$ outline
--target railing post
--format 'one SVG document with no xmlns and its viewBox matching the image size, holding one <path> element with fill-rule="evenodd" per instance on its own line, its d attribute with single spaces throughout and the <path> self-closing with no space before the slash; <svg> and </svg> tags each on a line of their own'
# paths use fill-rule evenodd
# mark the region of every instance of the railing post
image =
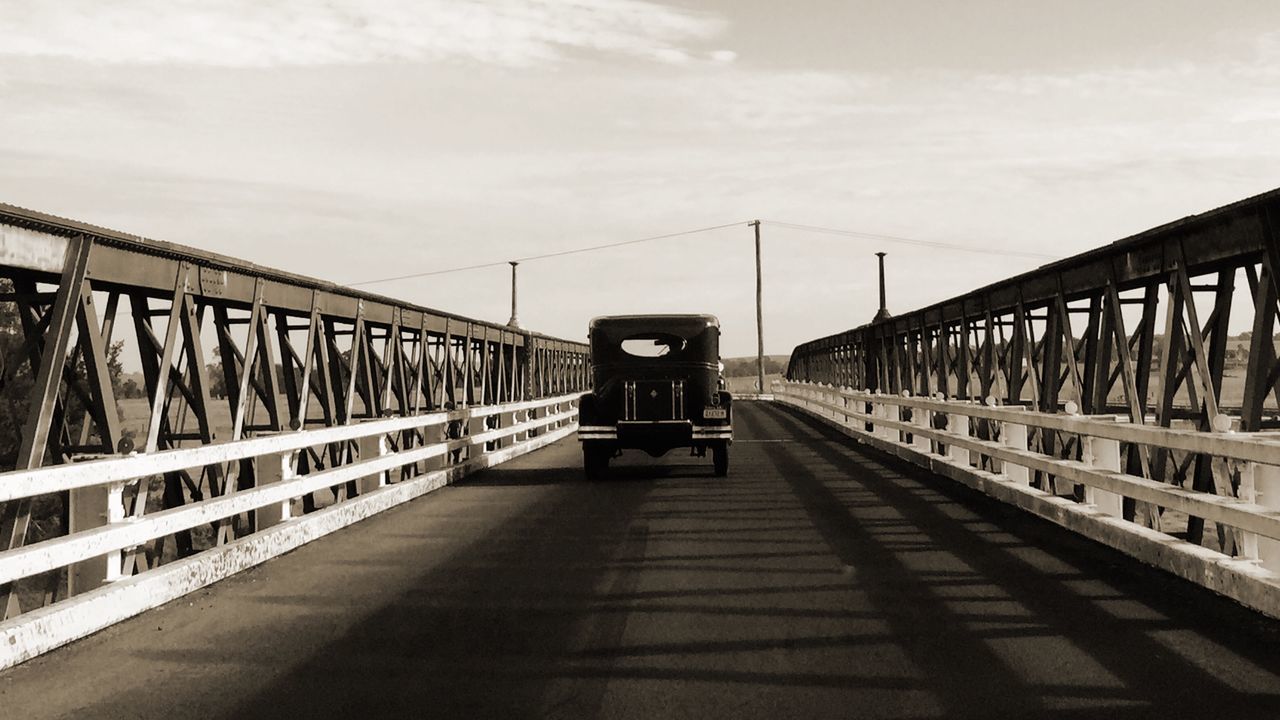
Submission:
<svg viewBox="0 0 1280 720">
<path fill-rule="evenodd" d="M 513 423 L 515 416 L 514 412 L 503 411 L 501 412 L 495 412 L 490 423 L 493 426 L 489 429 L 498 429 L 510 427 Z M 516 441 L 513 435 L 508 437 L 499 438 L 488 445 L 488 449 L 493 450 L 502 448 Z"/>
<path fill-rule="evenodd" d="M 386 436 L 381 433 L 361 437 L 358 442 L 359 454 L 361 462 L 384 456 L 390 452 Z M 389 481 L 389 471 L 384 470 L 380 472 L 358 478 L 357 483 L 357 492 L 362 495 L 387 485 Z"/>
<path fill-rule="evenodd" d="M 533 416 L 533 409 L 522 409 L 511 414 L 511 419 L 512 423 L 518 425 L 529 421 Z M 530 437 L 528 429 L 513 434 L 512 439 L 512 443 L 517 444 L 527 441 Z"/>
<path fill-rule="evenodd" d="M 1237 491 L 1237 497 L 1244 502 L 1255 503 L 1257 498 L 1256 485 L 1256 477 L 1258 464 L 1250 463 L 1240 463 L 1239 485 Z M 1255 561 L 1260 559 L 1259 553 L 1260 537 L 1255 533 L 1239 530 L 1237 534 L 1238 542 L 1237 553 L 1241 559 Z M 1214 460 L 1226 464 L 1229 471 L 1229 462 L 1224 459 Z"/>
<path fill-rule="evenodd" d="M 535 420 L 543 418 L 546 414 L 544 405 L 537 405 L 529 410 L 526 417 L 530 420 Z M 536 426 L 525 432 L 525 438 L 528 439 L 538 436 L 542 432 L 541 428 Z"/>
<path fill-rule="evenodd" d="M 1254 502 L 1272 511 L 1280 510 L 1280 467 L 1271 465 L 1255 464 L 1253 472 L 1254 492 Z M 1280 540 L 1264 537 L 1257 537 L 1257 555 L 1263 567 L 1274 572 L 1280 572 Z"/>
<path fill-rule="evenodd" d="M 911 408 L 913 424 L 927 430 L 930 426 L 931 411 L 920 407 Z M 919 433 L 913 433 L 912 445 L 927 455 L 932 453 L 932 443 L 930 438 Z"/>
<path fill-rule="evenodd" d="M 969 417 L 951 410 L 948 415 L 948 431 L 966 437 L 970 437 Z M 970 450 L 953 443 L 948 445 L 948 456 L 953 460 L 966 465 L 972 464 L 972 455 Z"/>
<path fill-rule="evenodd" d="M 1121 459 L 1120 442 L 1115 440 L 1082 435 L 1086 464 L 1096 468 L 1116 472 L 1121 472 Z M 1118 494 L 1084 485 L 1084 503 L 1095 505 L 1099 511 L 1111 516 L 1119 518 L 1123 518 L 1123 497 Z M 1059 481 L 1055 477 L 1055 483 Z"/>
<path fill-rule="evenodd" d="M 119 482 L 108 485 L 81 488 L 70 491 L 69 525 L 68 534 L 82 532 L 109 524 L 122 523 L 125 518 L 123 498 L 124 483 Z M 85 592 L 120 578 L 122 573 L 122 552 L 113 551 L 104 555 L 71 565 L 68 569 L 68 596 Z"/>
<path fill-rule="evenodd" d="M 882 401 L 877 403 L 877 416 L 885 420 L 892 419 L 893 414 L 895 414 L 897 407 Z M 882 423 L 877 426 L 877 434 L 882 438 L 889 441 L 896 441 L 898 438 L 898 430 Z"/>
<path fill-rule="evenodd" d="M 1013 449 L 1023 452 L 1028 451 L 1028 427 L 1023 424 L 1004 421 L 1002 429 L 1002 444 Z M 1029 485 L 1030 479 L 1030 473 L 1027 467 L 1006 460 L 1003 464 L 1003 473 L 1011 481 L 1017 482 L 1021 485 Z"/>
<path fill-rule="evenodd" d="M 879 394 L 877 391 L 869 401 L 870 406 L 871 430 L 874 437 L 884 437 L 884 432 L 883 424 L 877 421 L 883 418 L 883 404 L 879 402 Z"/>
<path fill-rule="evenodd" d="M 297 476 L 294 470 L 297 461 L 298 451 L 261 456 L 257 458 L 255 471 L 256 485 L 260 486 L 292 480 Z M 254 511 L 254 525 L 257 532 L 288 520 L 292 517 L 292 500 L 286 500 L 280 503 L 264 506 Z"/>
</svg>

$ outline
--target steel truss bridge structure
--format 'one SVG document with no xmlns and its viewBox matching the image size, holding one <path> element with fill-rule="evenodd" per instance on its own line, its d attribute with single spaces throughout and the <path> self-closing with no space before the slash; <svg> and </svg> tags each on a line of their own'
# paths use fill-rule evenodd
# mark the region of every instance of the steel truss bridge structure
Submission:
<svg viewBox="0 0 1280 720">
<path fill-rule="evenodd" d="M 399 453 L 451 441 L 449 463 L 463 464 L 483 453 L 464 439 L 511 424 L 513 413 L 545 409 L 549 398 L 570 402 L 588 383 L 585 345 L 429 309 L 193 249 L 0 205 L 0 279 L 7 287 L 0 300 L 17 321 L 19 345 L 0 375 L 11 409 L 25 407 L 20 444 L 9 464 L 17 473 L 0 483 L 2 558 L 9 559 L 33 539 L 47 541 L 103 526 L 105 510 L 121 521 L 213 502 L 263 484 L 257 455 L 239 453 L 168 465 L 163 471 L 134 462 L 115 480 L 109 472 L 59 486 L 58 493 L 20 479 L 74 468 L 85 461 L 119 455 L 145 457 L 299 430 L 363 427 L 371 420 L 394 417 L 417 418 L 384 435 L 386 446 Z M 112 551 L 120 557 L 46 569 L 35 577 L 0 572 L 0 607 L 7 618 L 97 588 L 108 580 L 143 573 L 259 531 L 263 524 L 252 506 L 217 518 L 212 536 L 192 537 L 197 521 Z M 149 418 L 145 437 L 126 437 L 120 421 L 125 408 L 110 375 L 111 346 L 121 340 L 141 359 Z M 333 473 L 370 455 L 359 434 L 346 433 L 292 449 L 290 472 L 300 476 Z M 321 487 L 326 500 L 309 491 L 300 498 L 302 512 L 359 495 L 355 478 Z M 426 462 L 398 467 L 392 479 L 402 482 L 425 472 Z M 216 436 L 219 419 L 229 420 L 230 435 Z M 486 443 L 489 451 L 504 441 L 497 436 Z M 556 427 L 569 420 L 551 412 Z"/>
<path fill-rule="evenodd" d="M 1226 557 L 1259 558 L 1255 536 L 1242 546 L 1241 527 L 1266 527 L 1263 548 L 1270 549 L 1277 534 L 1280 487 L 1273 478 L 1280 456 L 1272 431 L 1280 426 L 1280 365 L 1277 361 L 1277 300 L 1280 296 L 1280 190 L 1186 218 L 926 307 L 805 343 L 794 350 L 786 373 L 792 389 L 823 388 L 817 407 L 846 425 L 856 417 L 881 413 L 882 421 L 863 423 L 873 436 L 877 426 L 904 442 L 934 442 L 934 453 L 980 448 L 969 439 L 999 444 L 1006 420 L 1019 426 L 1018 452 L 1038 456 L 1030 466 L 1029 485 L 1092 505 L 1093 490 L 1122 491 L 1116 515 L 1146 528 L 1178 533 L 1193 547 L 1205 542 L 1205 519 L 1217 520 L 1217 538 L 1207 540 Z M 1063 421 L 1061 416 L 1127 423 L 1099 436 L 1120 443 L 1114 482 L 1065 481 L 1077 467 L 1059 461 L 1090 464 L 1100 457 L 1090 442 L 1096 424 Z M 1231 346 L 1230 324 L 1248 318 L 1248 342 Z M 1250 518 L 1228 520 L 1208 507 L 1241 509 Z M 998 467 L 997 455 L 974 454 L 978 468 Z M 929 427 L 893 425 L 927 416 Z M 1171 524 L 1164 510 L 1173 507 L 1186 511 Z M 1280 555 L 1273 554 L 1266 564 L 1280 571 Z M 1237 385 L 1230 399 L 1225 391 L 1228 381 Z"/>
<path fill-rule="evenodd" d="M 784 382 L 735 406 L 735 469 L 726 480 L 663 473 L 642 482 L 590 485 L 578 480 L 577 402 L 591 383 L 586 345 L 435 310 L 214 254 L 0 205 L 0 389 L 13 447 L 0 447 L 0 671 L 146 612 L 155 608 L 484 469 L 492 480 L 433 494 L 448 516 L 403 514 L 433 533 L 397 532 L 396 547 L 481 554 L 479 561 L 374 555 L 401 574 L 374 602 L 408 611 L 359 614 L 360 629 L 317 647 L 313 636 L 231 628 L 228 635 L 271 656 L 263 635 L 326 657 L 375 652 L 407 633 L 419 646 L 392 648 L 392 668 L 439 646 L 462 654 L 404 684 L 367 676 L 375 703 L 417 684 L 447 693 L 496 680 L 548 692 L 551 680 L 727 683 L 834 691 L 861 683 L 924 716 L 938 710 L 912 693 L 921 682 L 954 714 L 973 710 L 987 666 L 1037 673 L 1047 651 L 1095 649 L 1075 668 L 1119 704 L 1136 692 L 1153 708 L 1206 711 L 1223 699 L 1280 713 L 1280 660 L 1247 638 L 1194 630 L 1205 655 L 1180 664 L 1156 646 L 1164 625 L 1132 627 L 1101 604 L 1111 597 L 1053 553 L 1074 552 L 1039 528 L 1007 531 L 967 504 L 995 500 L 1031 514 L 1137 559 L 1126 578 L 1155 567 L 1203 587 L 1257 628 L 1280 615 L 1280 196 L 1280 189 L 1145 232 L 939 303 L 805 343 L 794 350 Z M 855 673 L 849 681 L 812 670 L 771 676 L 773 665 L 802 651 L 856 653 L 865 645 L 876 667 L 905 653 L 901 678 Z M 1075 688 L 1053 676 L 1013 693 L 990 687 L 1015 714 L 1038 717 Z M 282 665 L 247 660 L 206 667 L 211 685 L 280 676 Z M 1130 649 L 1195 692 L 1170 699 L 1127 665 Z M 11 697 L 48 697 L 59 679 L 26 664 Z M 192 717 L 259 709 L 220 695 L 192 701 Z M 296 578 L 335 572 L 332 567 L 306 566 L 305 549 L 270 566 Z M 325 664 L 298 671 L 322 715 L 336 691 L 313 681 Z M 311 597 L 278 590 L 306 627 L 329 627 L 330 618 L 305 620 Z M 122 384 L 120 354 L 141 361 L 143 388 Z M 1087 635 L 1094 626 L 1121 634 L 1126 658 Z M 448 523 L 461 518 L 488 533 L 466 545 Z M 547 713 L 573 706 L 580 689 L 542 698 Z M 1029 630 L 1004 598 L 1018 598 L 1038 614 Z M 1206 672 L 1243 667 L 1229 682 L 1197 686 Z M 1030 664 L 998 653 L 1040 642 Z M 362 567 L 363 593 L 377 595 L 377 567 Z M 578 712 L 594 714 L 607 699 L 594 689 Z M 619 689 L 622 708 L 653 707 Z M 114 658 L 133 634 L 96 650 Z M 509 641 L 527 622 L 537 642 Z M 820 625 L 820 637 L 796 635 L 804 622 Z M 506 665 L 482 672 L 487 650 Z M 141 694 L 149 683 L 141 677 L 121 680 Z M 735 664 L 766 650 L 764 666 Z M 675 656 L 671 666 L 636 662 Z M 515 607 L 510 624 L 493 613 Z M 1025 537 L 1055 545 L 1048 554 Z M 446 562 L 425 575 L 417 565 Z"/>
</svg>

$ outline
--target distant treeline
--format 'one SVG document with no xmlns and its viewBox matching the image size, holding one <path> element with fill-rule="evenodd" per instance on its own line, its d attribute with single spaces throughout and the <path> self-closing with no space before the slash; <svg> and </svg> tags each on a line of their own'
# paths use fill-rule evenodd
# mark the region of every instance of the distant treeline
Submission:
<svg viewBox="0 0 1280 720">
<path fill-rule="evenodd" d="M 727 358 L 722 360 L 725 366 L 724 373 L 725 377 L 754 377 L 757 373 L 757 358 L 753 357 Z M 773 355 L 764 357 L 765 374 L 779 374 L 784 373 L 789 359 L 789 355 Z"/>
</svg>

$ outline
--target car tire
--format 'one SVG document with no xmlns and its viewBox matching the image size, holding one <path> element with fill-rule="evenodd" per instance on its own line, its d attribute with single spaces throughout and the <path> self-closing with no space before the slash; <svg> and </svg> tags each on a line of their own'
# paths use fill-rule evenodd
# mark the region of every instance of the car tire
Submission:
<svg viewBox="0 0 1280 720">
<path fill-rule="evenodd" d="M 578 407 L 579 413 L 579 425 L 593 425 L 597 422 L 596 403 L 596 396 L 592 393 L 585 393 L 579 399 L 579 403 Z"/>
<path fill-rule="evenodd" d="M 612 454 L 612 448 L 598 446 L 593 443 L 583 443 L 583 455 L 584 471 L 588 480 L 596 481 L 604 479 L 607 475 L 609 462 Z"/>
<path fill-rule="evenodd" d="M 727 443 L 719 443 L 712 447 L 714 474 L 718 477 L 724 477 L 728 475 L 729 461 L 729 449 Z"/>
</svg>

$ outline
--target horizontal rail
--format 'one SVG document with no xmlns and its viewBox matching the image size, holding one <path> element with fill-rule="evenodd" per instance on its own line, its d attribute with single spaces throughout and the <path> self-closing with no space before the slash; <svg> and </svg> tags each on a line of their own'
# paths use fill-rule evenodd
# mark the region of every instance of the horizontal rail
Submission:
<svg viewBox="0 0 1280 720">
<path fill-rule="evenodd" d="M 217 521 L 361 478 L 410 465 L 460 449 L 474 447 L 549 425 L 567 422 L 577 416 L 575 410 L 533 419 L 459 439 L 393 453 L 288 480 L 201 501 L 168 510 L 35 544 L 0 554 L 0 584 L 35 575 L 112 552 L 138 546 L 148 541 Z M 286 449 L 263 453 L 272 455 L 291 452 Z M 369 437 L 385 434 L 376 432 L 362 436 Z"/>
<path fill-rule="evenodd" d="M 774 399 L 805 411 L 839 427 L 846 434 L 1041 515 L 1275 616 L 1280 616 L 1280 461 L 1273 436 L 1249 433 L 1211 433 L 1128 425 L 1125 418 L 1089 418 L 956 401 L 890 395 L 784 381 L 774 385 Z M 1129 453 L 1158 450 L 1182 450 L 1211 460 L 1215 473 L 1238 472 L 1238 496 L 1182 487 L 1122 471 L 1121 459 Z M 1161 532 L 1158 523 L 1149 528 L 1123 516 L 1123 498 L 1153 508 L 1164 508 L 1216 523 L 1226 531 L 1224 551 L 1204 547 Z M 1033 432 L 1070 435 L 1078 439 L 1078 459 L 1037 452 Z M 1053 488 L 1085 487 L 1084 498 L 1058 496 Z M 1219 492 L 1232 484 L 1218 484 Z M 982 429 L 988 437 L 975 436 Z"/>
<path fill-rule="evenodd" d="M 0 362 L 24 393 L 7 406 L 22 436 L 0 459 L 0 552 L 11 551 L 99 521 L 96 488 L 152 475 L 163 476 L 163 489 L 131 485 L 123 490 L 129 503 L 170 508 L 223 494 L 228 484 L 252 484 L 251 457 L 294 449 L 303 442 L 330 446 L 328 460 L 312 453 L 306 462 L 332 464 L 369 433 L 433 433 L 432 425 L 469 425 L 498 405 L 513 413 L 525 413 L 541 400 L 584 392 L 590 385 L 587 346 L 507 324 L 477 320 L 230 257 L 0 204 L 0 316 L 9 322 L 0 332 L 16 336 Z M 73 593 L 70 581 L 51 576 L 0 584 L 0 617 L 19 615 Z M 397 256 L 352 246 L 371 262 L 396 263 Z M 185 531 L 165 552 L 189 553 L 192 533 Z M 142 378 L 125 377 L 118 359 L 134 357 Z M 218 528 L 220 543 L 242 532 L 239 526 Z"/>
<path fill-rule="evenodd" d="M 514 413 L 544 406 L 547 400 L 532 400 L 502 405 L 500 411 L 484 406 L 413 416 L 359 422 L 348 425 L 314 430 L 264 435 L 238 441 L 92 460 L 28 470 L 0 473 L 0 502 L 32 497 L 44 494 L 127 481 L 141 477 L 271 454 L 287 453 L 309 447 L 357 440 L 363 437 L 416 430 L 432 426 L 484 417 L 500 412 Z M 577 393 L 555 399 L 577 398 Z"/>
<path fill-rule="evenodd" d="M 991 406 L 974 401 L 938 399 L 831 388 L 829 392 L 850 400 L 948 413 L 962 413 L 967 416 L 997 421 L 1027 424 L 1034 418 L 1034 426 L 1046 429 L 1182 451 L 1232 457 L 1234 459 L 1280 466 L 1280 441 L 1274 432 L 1221 432 L 1215 433 L 1179 428 L 1169 428 L 1132 424 L 1122 415 L 1111 415 L 1104 419 L 1094 416 L 1035 412 L 1021 406 Z"/>
<path fill-rule="evenodd" d="M 1082 484 L 1187 513 L 1280 540 L 1280 511 L 1235 498 L 1195 491 L 1123 473 L 1098 469 L 1079 461 L 1060 459 L 947 430 L 936 429 L 912 422 L 855 413 L 849 407 L 819 399 L 808 399 L 809 403 L 837 414 L 858 416 L 865 422 L 980 453 L 986 456 Z M 976 405 L 950 403 L 944 411 L 960 417 L 989 417 L 1030 427 L 1051 428 L 1051 423 L 1040 423 L 1045 418 L 1060 419 L 1060 416 L 1025 413 L 984 415 L 968 414 Z M 1075 433 L 1088 436 L 1092 428 L 1117 427 L 1116 423 L 1082 423 Z M 893 396 L 867 396 L 857 393 L 835 393 L 839 397 L 848 397 L 861 400 L 865 397 L 891 398 Z M 1121 440 L 1120 434 L 1099 432 L 1095 437 Z M 908 407 L 927 407 L 886 401 L 885 405 Z M 941 409 L 949 403 L 934 403 L 930 407 Z M 1148 443 L 1169 446 L 1147 437 Z"/>
<path fill-rule="evenodd" d="M 231 566 L 211 558 L 223 557 L 233 545 L 240 560 L 251 565 L 376 512 L 442 486 L 472 470 L 486 467 L 539 447 L 576 429 L 578 392 L 548 398 L 378 420 L 316 430 L 290 432 L 232 442 L 0 474 L 5 501 L 23 501 L 69 491 L 81 504 L 103 508 L 97 526 L 71 528 L 67 534 L 0 552 L 0 586 L 63 570 L 78 581 L 67 598 L 0 623 L 0 636 L 28 646 L 0 647 L 0 668 L 85 634 L 60 628 L 36 632 L 49 617 L 65 617 L 63 609 L 90 605 L 116 593 L 115 586 L 145 586 L 153 577 L 161 595 L 205 585 L 172 574 L 171 566 L 197 564 L 209 582 L 228 575 Z M 151 478 L 181 471 L 198 476 L 203 467 L 237 465 L 250 468 L 250 487 L 226 486 L 221 494 L 146 513 L 127 514 L 124 490 L 132 484 L 141 498 Z M 244 524 L 238 537 L 219 537 L 216 545 L 190 556 L 138 565 L 136 574 L 124 558 L 161 539 L 175 537 L 201 527 L 222 528 L 237 518 Z M 342 447 L 346 463 L 299 473 L 299 454 L 309 448 Z M 297 514 L 297 501 L 324 490 L 335 490 L 333 505 Z M 104 617 L 120 619 L 153 606 L 146 595 L 130 594 L 130 612 L 107 606 Z M 77 620 L 66 626 L 97 629 L 105 625 Z"/>
<path fill-rule="evenodd" d="M 1202 430 L 1230 427 L 1249 432 L 1280 429 L 1280 350 L 1274 341 L 1280 331 L 1280 190 L 1275 190 L 1210 211 L 1191 216 L 924 307 L 892 315 L 880 312 L 872 322 L 797 345 L 785 373 L 788 380 L 880 391 L 895 395 L 906 390 L 918 397 L 997 398 L 1006 406 L 1023 405 L 1047 413 L 1074 408 L 1087 416 L 1118 413 L 1165 428 L 1184 424 Z M 1203 487 L 1209 480 L 1205 466 L 1196 467 L 1195 485 Z M 1258 451 L 1274 462 L 1275 448 L 1259 442 Z"/>
</svg>

